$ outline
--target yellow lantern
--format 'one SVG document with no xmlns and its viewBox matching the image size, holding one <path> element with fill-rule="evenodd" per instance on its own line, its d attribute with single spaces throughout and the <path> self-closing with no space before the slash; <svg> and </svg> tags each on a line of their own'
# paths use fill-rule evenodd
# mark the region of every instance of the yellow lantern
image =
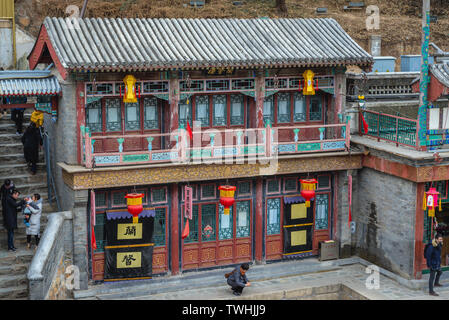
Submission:
<svg viewBox="0 0 449 320">
<path fill-rule="evenodd" d="M 303 95 L 315 95 L 314 80 L 313 81 L 314 75 L 315 75 L 313 71 L 309 69 L 310 70 L 306 70 L 303 74 L 303 76 L 305 80 L 303 91 Z"/>
<path fill-rule="evenodd" d="M 224 185 L 226 186 L 221 186 L 219 187 L 220 195 L 220 202 L 224 207 L 224 214 L 229 216 L 230 212 L 230 208 L 235 202 L 234 195 L 236 190 L 235 186 Z"/>
<path fill-rule="evenodd" d="M 136 79 L 135 77 L 131 75 L 127 75 L 123 80 L 125 84 L 125 92 L 123 102 L 126 103 L 135 103 L 137 102 L 137 98 L 135 89 Z"/>
</svg>

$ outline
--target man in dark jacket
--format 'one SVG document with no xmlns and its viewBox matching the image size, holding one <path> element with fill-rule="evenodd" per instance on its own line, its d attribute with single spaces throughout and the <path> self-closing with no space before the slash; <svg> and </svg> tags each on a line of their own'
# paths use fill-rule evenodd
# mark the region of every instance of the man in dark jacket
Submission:
<svg viewBox="0 0 449 320">
<path fill-rule="evenodd" d="M 39 159 L 39 146 L 42 146 L 43 142 L 39 129 L 36 126 L 32 121 L 22 137 L 22 141 L 24 148 L 24 156 L 26 161 L 31 169 L 33 176 L 36 172 L 38 159 Z"/>
<path fill-rule="evenodd" d="M 14 190 L 14 186 L 13 182 L 9 179 L 7 179 L 3 182 L 5 183 L 0 187 L 0 196 L 2 205 L 2 209 L 6 208 L 5 207 L 5 206 L 7 195 L 12 195 L 12 191 Z"/>
<path fill-rule="evenodd" d="M 244 287 L 249 286 L 250 286 L 250 283 L 247 278 L 245 274 L 249 267 L 248 263 L 243 263 L 238 270 L 238 268 L 237 268 L 231 272 L 227 278 L 227 283 L 231 286 L 234 295 L 239 296 L 241 295 Z"/>
<path fill-rule="evenodd" d="M 439 284 L 439 280 L 442 273 L 441 268 L 441 254 L 442 248 L 443 238 L 441 234 L 436 234 L 433 241 L 431 246 L 427 249 L 426 256 L 427 265 L 430 270 L 429 285 L 429 294 L 433 296 L 440 296 L 433 290 L 434 286 L 439 287 L 443 286 Z"/>
<path fill-rule="evenodd" d="M 8 245 L 8 251 L 16 251 L 16 248 L 14 246 L 14 231 L 17 227 L 17 211 L 25 204 L 25 200 L 17 201 L 19 197 L 20 193 L 18 190 L 14 190 L 12 194 L 7 196 L 6 201 L 6 205 L 3 212 L 4 224 L 5 229 L 7 229 L 8 233 L 7 237 Z"/>
</svg>

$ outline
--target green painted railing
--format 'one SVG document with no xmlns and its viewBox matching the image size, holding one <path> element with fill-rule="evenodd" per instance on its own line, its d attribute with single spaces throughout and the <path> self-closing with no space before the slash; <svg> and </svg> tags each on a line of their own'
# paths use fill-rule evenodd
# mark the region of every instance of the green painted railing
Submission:
<svg viewBox="0 0 449 320">
<path fill-rule="evenodd" d="M 359 130 L 361 134 L 365 134 L 380 139 L 394 142 L 398 145 L 400 144 L 410 146 L 417 148 L 417 120 L 375 112 L 365 110 L 367 111 L 363 111 L 363 116 L 368 126 L 368 133 L 363 132 L 363 126 L 360 118 L 360 123 Z"/>
</svg>

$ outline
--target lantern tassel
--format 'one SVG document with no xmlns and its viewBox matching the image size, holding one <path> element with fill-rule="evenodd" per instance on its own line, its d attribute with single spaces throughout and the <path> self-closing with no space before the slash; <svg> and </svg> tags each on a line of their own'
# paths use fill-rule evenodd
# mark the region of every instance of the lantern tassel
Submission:
<svg viewBox="0 0 449 320">
<path fill-rule="evenodd" d="M 422 210 L 426 210 L 427 209 L 426 202 L 426 197 L 425 192 L 423 198 L 423 203 Z"/>
<path fill-rule="evenodd" d="M 308 208 L 310 207 L 310 201 L 306 201 L 305 203 L 305 207 Z"/>
<path fill-rule="evenodd" d="M 133 224 L 137 224 L 138 222 L 138 216 L 133 216 Z"/>
<path fill-rule="evenodd" d="M 439 212 L 443 211 L 442 210 L 441 203 L 441 197 L 439 200 Z"/>
<path fill-rule="evenodd" d="M 227 207 L 224 208 L 224 213 L 225 215 L 229 215 L 230 213 L 230 208 L 229 207 L 225 208 Z"/>
<path fill-rule="evenodd" d="M 428 210 L 428 216 L 430 217 L 434 217 L 435 215 L 435 209 L 436 208 L 432 207 Z"/>
</svg>

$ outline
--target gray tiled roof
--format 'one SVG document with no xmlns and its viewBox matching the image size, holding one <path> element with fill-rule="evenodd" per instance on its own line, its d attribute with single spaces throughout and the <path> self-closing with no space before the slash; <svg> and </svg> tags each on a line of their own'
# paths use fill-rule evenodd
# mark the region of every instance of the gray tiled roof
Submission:
<svg viewBox="0 0 449 320">
<path fill-rule="evenodd" d="M 445 62 L 447 63 L 443 63 L 435 64 L 431 65 L 430 70 L 435 77 L 443 84 L 447 87 L 449 87 L 449 62 Z"/>
<path fill-rule="evenodd" d="M 159 69 L 198 68 L 217 66 L 242 67 L 273 66 L 337 66 L 353 64 L 361 66 L 370 66 L 374 59 L 352 39 L 334 19 L 129 19 L 87 18 L 79 20 L 79 28 L 69 28 L 71 21 L 67 18 L 47 18 L 43 21 L 50 40 L 63 66 L 68 69 L 76 69 L 80 68 L 102 70 L 133 69 L 138 70 Z"/>
<path fill-rule="evenodd" d="M 61 93 L 61 88 L 59 83 L 55 76 L 51 76 L 50 71 L 19 71 L 16 70 L 12 71 L 0 71 L 0 96 L 23 95 L 56 95 Z"/>
</svg>

